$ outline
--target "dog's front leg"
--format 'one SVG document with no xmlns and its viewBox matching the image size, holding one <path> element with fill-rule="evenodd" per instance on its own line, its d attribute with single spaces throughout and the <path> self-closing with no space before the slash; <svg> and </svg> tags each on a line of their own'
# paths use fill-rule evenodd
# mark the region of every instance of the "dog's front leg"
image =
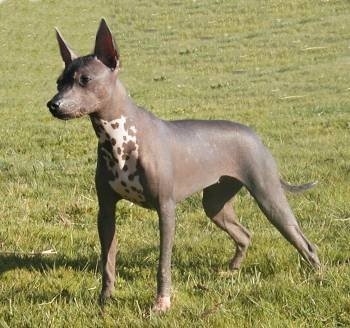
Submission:
<svg viewBox="0 0 350 328">
<path fill-rule="evenodd" d="M 115 203 L 114 206 L 110 206 L 109 208 L 100 208 L 98 215 L 98 230 L 101 247 L 101 256 L 102 278 L 102 288 L 99 300 L 101 305 L 104 305 L 105 301 L 110 298 L 114 290 L 115 274 L 116 252 L 115 222 Z"/>
<path fill-rule="evenodd" d="M 175 202 L 171 200 L 168 200 L 160 204 L 158 211 L 160 236 L 160 253 L 157 277 L 157 294 L 156 301 L 153 307 L 153 312 L 164 312 L 168 310 L 171 304 L 170 300 L 171 288 L 171 260 L 175 229 Z"/>
<path fill-rule="evenodd" d="M 96 173 L 96 180 L 95 180 L 99 206 L 98 217 L 98 231 L 101 248 L 102 285 L 99 301 L 102 306 L 105 302 L 111 296 L 114 290 L 115 274 L 116 252 L 115 219 L 115 215 L 116 205 L 118 200 L 117 196 L 113 193 L 104 177 L 103 172 L 98 165 Z"/>
</svg>

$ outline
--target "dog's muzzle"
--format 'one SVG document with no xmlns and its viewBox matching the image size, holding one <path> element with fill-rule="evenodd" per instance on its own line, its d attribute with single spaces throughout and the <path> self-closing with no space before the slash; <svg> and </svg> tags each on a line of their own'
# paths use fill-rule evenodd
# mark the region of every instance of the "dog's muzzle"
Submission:
<svg viewBox="0 0 350 328">
<path fill-rule="evenodd" d="M 70 118 L 71 117 L 62 111 L 61 105 L 62 107 L 62 102 L 59 98 L 55 96 L 47 103 L 47 107 L 49 108 L 51 114 L 56 118 L 66 120 Z"/>
</svg>

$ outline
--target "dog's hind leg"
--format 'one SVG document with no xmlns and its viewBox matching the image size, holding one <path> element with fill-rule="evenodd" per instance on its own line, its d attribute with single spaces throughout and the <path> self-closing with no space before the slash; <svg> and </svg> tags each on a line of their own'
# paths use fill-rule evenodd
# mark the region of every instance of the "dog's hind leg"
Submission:
<svg viewBox="0 0 350 328">
<path fill-rule="evenodd" d="M 314 268 L 318 268 L 320 264 L 315 248 L 308 240 L 302 232 L 296 219 L 289 205 L 280 181 L 276 165 L 271 155 L 265 150 L 264 159 L 251 166 L 249 171 L 246 176 L 244 184 L 257 202 L 260 208 L 268 219 L 280 232 L 298 251 L 307 262 L 311 264 Z"/>
<path fill-rule="evenodd" d="M 219 182 L 204 189 L 203 192 L 203 199 L 202 201 L 205 213 L 215 224 L 227 233 L 234 241 L 236 245 L 236 251 L 231 261 L 229 266 L 231 270 L 238 269 L 246 254 L 246 252 L 250 243 L 250 234 L 248 230 L 238 222 L 232 206 L 232 199 L 237 192 L 241 189 L 242 185 L 239 181 L 229 177 L 222 177 Z"/>
<path fill-rule="evenodd" d="M 311 264 L 314 268 L 318 268 L 321 265 L 317 255 L 315 247 L 310 243 L 301 230 L 297 221 L 288 203 L 281 186 L 276 185 L 276 187 L 270 190 L 269 186 L 265 186 L 263 189 L 257 188 L 252 192 L 253 197 L 256 199 L 259 206 L 268 219 L 280 232 L 298 251 L 307 262 Z"/>
</svg>

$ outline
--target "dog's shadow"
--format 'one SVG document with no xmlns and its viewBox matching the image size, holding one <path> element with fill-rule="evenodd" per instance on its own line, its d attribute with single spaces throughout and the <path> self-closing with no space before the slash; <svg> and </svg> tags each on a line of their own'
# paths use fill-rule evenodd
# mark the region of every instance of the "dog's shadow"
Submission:
<svg viewBox="0 0 350 328">
<path fill-rule="evenodd" d="M 51 270 L 55 268 L 64 267 L 69 267 L 77 271 L 85 271 L 96 272 L 96 262 L 100 260 L 97 257 L 93 258 L 82 257 L 71 259 L 62 256 L 52 255 L 54 256 L 36 255 L 9 254 L 3 255 L 0 254 L 0 276 L 6 272 L 18 269 L 24 269 L 30 271 L 36 271 L 42 273 Z"/>
<path fill-rule="evenodd" d="M 74 270 L 77 277 L 82 273 L 92 276 L 99 280 L 101 279 L 101 268 L 100 257 L 96 254 L 90 254 L 90 256 L 84 256 L 78 255 L 73 258 L 69 257 L 64 254 L 38 255 L 18 254 L 15 253 L 11 254 L 0 254 L 0 283 L 2 276 L 8 272 L 24 270 L 34 275 L 40 275 L 44 277 L 53 274 L 54 271 L 61 269 Z M 136 250 L 127 256 L 121 255 L 117 256 L 117 263 L 116 272 L 118 276 L 127 281 L 136 281 L 139 277 L 139 272 L 140 268 L 152 270 L 154 275 L 156 274 L 156 259 L 149 260 L 149 252 L 156 252 L 156 247 L 150 247 Z M 57 299 L 63 302 L 75 302 L 76 295 L 70 291 L 65 282 L 64 284 L 60 284 L 49 291 L 45 291 L 37 290 L 33 293 L 25 293 L 24 298 L 31 302 L 39 304 L 48 304 Z M 83 302 L 91 303 L 97 301 L 98 298 L 96 294 L 99 293 L 99 286 L 87 299 Z M 9 287 L 18 292 L 22 290 L 20 285 Z M 125 300 L 133 301 L 131 298 L 124 296 Z"/>
<path fill-rule="evenodd" d="M 100 257 L 96 254 L 92 254 L 89 256 L 78 256 L 74 258 L 70 258 L 64 254 L 39 255 L 23 254 L 14 254 L 0 254 L 0 276 L 9 271 L 24 269 L 28 271 L 43 273 L 60 268 L 68 268 L 78 272 L 88 272 L 95 275 L 100 275 L 101 269 Z M 117 272 L 123 279 L 136 279 L 138 275 L 136 268 L 144 268 L 155 269 L 157 262 L 156 255 L 155 255 L 153 260 L 149 260 L 149 254 L 157 254 L 158 253 L 156 247 L 150 246 L 137 249 L 125 256 L 121 254 L 117 254 Z"/>
</svg>

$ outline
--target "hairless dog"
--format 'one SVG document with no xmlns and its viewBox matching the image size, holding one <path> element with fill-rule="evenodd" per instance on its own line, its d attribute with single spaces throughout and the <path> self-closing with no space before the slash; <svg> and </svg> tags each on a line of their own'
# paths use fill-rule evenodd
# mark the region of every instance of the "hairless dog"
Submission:
<svg viewBox="0 0 350 328">
<path fill-rule="evenodd" d="M 230 269 L 237 269 L 244 258 L 250 242 L 250 232 L 237 221 L 231 201 L 242 186 L 246 187 L 268 219 L 313 267 L 318 268 L 320 264 L 315 248 L 303 234 L 287 201 L 284 190 L 297 191 L 309 189 L 313 183 L 297 186 L 291 186 L 280 179 L 274 159 L 257 135 L 248 127 L 238 123 L 226 121 L 188 120 L 164 121 L 134 104 L 119 79 L 120 63 L 120 54 L 106 22 L 102 19 L 97 32 L 93 54 L 77 57 L 56 29 L 56 34 L 60 51 L 65 67 L 57 82 L 58 92 L 47 104 L 53 116 L 65 120 L 89 115 L 98 140 L 98 153 L 95 183 L 99 202 L 98 229 L 101 246 L 102 276 L 102 290 L 99 298 L 102 303 L 113 293 L 115 277 L 116 238 L 115 233 L 115 215 L 116 205 L 119 200 L 125 199 L 146 208 L 154 209 L 158 212 L 160 235 L 160 253 L 157 277 L 157 293 L 153 311 L 162 312 L 170 308 L 171 278 L 171 258 L 175 229 L 175 208 L 177 203 L 196 192 L 203 190 L 203 205 L 206 215 L 232 238 L 236 245 L 236 251 L 230 263 Z"/>
</svg>

